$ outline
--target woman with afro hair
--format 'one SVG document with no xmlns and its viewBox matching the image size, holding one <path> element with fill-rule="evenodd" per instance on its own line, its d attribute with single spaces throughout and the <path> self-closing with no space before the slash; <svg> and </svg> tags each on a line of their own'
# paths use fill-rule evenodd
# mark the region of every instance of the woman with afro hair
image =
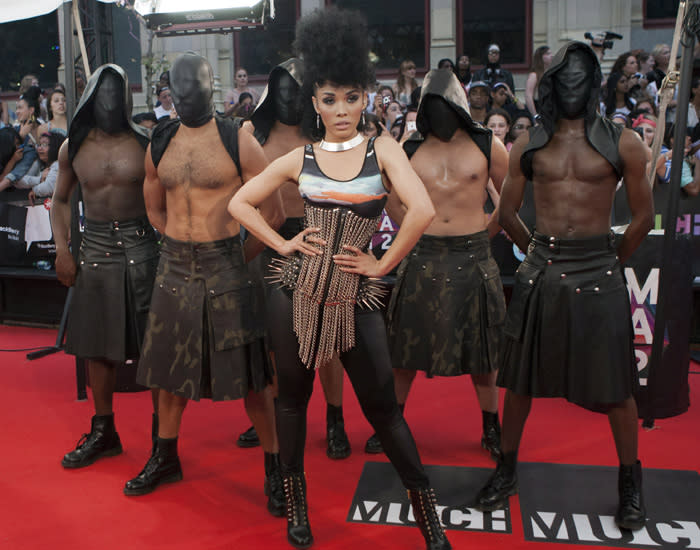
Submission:
<svg viewBox="0 0 700 550">
<path fill-rule="evenodd" d="M 399 144 L 388 136 L 366 139 L 362 132 L 367 86 L 372 80 L 366 22 L 358 13 L 331 8 L 304 16 L 297 24 L 295 46 L 305 65 L 304 92 L 314 106 L 304 115 L 320 142 L 300 147 L 272 162 L 263 172 L 245 184 L 229 203 L 229 212 L 254 235 L 287 259 L 272 266 L 282 287 L 274 290 L 270 299 L 278 325 L 272 333 L 274 349 L 287 351 L 275 354 L 279 387 L 277 427 L 280 438 L 280 457 L 287 507 L 287 532 L 289 543 L 298 548 L 307 548 L 313 541 L 307 513 L 304 455 L 307 409 L 316 370 L 337 353 L 345 367 L 365 416 L 375 429 L 385 451 L 408 490 L 416 519 L 429 550 L 451 549 L 435 509 L 436 500 L 420 460 L 415 442 L 398 406 L 394 390 L 392 370 L 376 280 L 393 269 L 412 248 L 435 215 L 432 203 Z M 305 204 L 305 229 L 287 241 L 268 225 L 255 208 L 287 181 L 296 182 Z M 396 193 L 406 208 L 405 219 L 390 249 L 378 261 L 367 249 L 390 190 Z"/>
</svg>

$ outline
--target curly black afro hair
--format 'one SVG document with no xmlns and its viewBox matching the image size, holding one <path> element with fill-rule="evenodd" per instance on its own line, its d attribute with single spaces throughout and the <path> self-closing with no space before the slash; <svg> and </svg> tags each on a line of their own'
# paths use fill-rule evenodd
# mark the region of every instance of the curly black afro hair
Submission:
<svg viewBox="0 0 700 550">
<path fill-rule="evenodd" d="M 322 10 L 317 10 L 301 18 L 296 25 L 295 49 L 303 60 L 305 69 L 305 83 L 312 85 L 321 85 L 327 82 L 343 86 L 356 85 L 366 88 L 373 79 L 373 71 L 369 59 L 368 29 L 366 19 L 358 12 L 340 9 L 333 6 Z"/>
<path fill-rule="evenodd" d="M 302 93 L 309 98 L 315 93 L 315 87 L 328 83 L 340 86 L 358 86 L 366 89 L 374 78 L 374 71 L 369 59 L 368 29 L 366 19 L 358 12 L 340 9 L 332 5 L 324 10 L 316 10 L 303 17 L 297 22 L 295 40 L 293 45 L 298 57 L 302 58 L 304 65 L 304 81 Z M 305 109 L 302 126 L 306 134 L 315 139 L 321 139 L 326 131 L 322 124 L 316 127 L 316 116 L 313 108 Z"/>
</svg>

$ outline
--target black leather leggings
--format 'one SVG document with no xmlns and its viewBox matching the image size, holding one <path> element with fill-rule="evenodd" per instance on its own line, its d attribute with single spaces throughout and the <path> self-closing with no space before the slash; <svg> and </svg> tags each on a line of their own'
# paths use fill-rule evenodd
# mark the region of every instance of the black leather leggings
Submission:
<svg viewBox="0 0 700 550">
<path fill-rule="evenodd" d="M 357 311 L 356 316 L 356 346 L 340 356 L 364 414 L 376 432 L 387 456 L 396 469 L 406 489 L 425 489 L 429 487 L 429 482 L 424 470 L 412 435 L 397 404 L 390 358 L 382 314 L 378 311 Z M 292 299 L 285 291 L 278 289 L 272 292 L 268 304 L 268 325 L 272 347 L 275 353 L 279 390 L 277 406 L 277 428 L 279 439 L 281 468 L 283 475 L 303 472 L 307 409 L 313 386 L 315 371 L 306 368 L 298 357 L 298 341 L 292 326 Z"/>
</svg>

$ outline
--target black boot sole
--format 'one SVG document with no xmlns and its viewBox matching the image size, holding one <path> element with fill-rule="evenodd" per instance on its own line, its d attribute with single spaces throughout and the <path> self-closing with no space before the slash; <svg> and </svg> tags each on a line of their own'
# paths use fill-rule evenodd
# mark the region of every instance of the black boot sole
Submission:
<svg viewBox="0 0 700 550">
<path fill-rule="evenodd" d="M 121 445 L 117 446 L 110 449 L 104 451 L 90 458 L 80 462 L 69 462 L 64 459 L 60 462 L 62 466 L 67 469 L 76 469 L 85 467 L 90 465 L 102 458 L 104 458 L 116 456 L 122 453 L 123 449 Z"/>
<path fill-rule="evenodd" d="M 310 541 L 306 544 L 302 544 L 298 543 L 288 536 L 287 538 L 289 543 L 294 547 L 300 549 L 304 549 L 308 548 L 312 546 L 314 541 L 312 536 Z"/>
<path fill-rule="evenodd" d="M 161 479 L 155 484 L 151 486 L 145 487 L 141 489 L 129 489 L 125 487 L 123 491 L 125 495 L 130 496 L 139 496 L 148 494 L 154 491 L 161 484 L 177 482 L 183 480 L 183 475 L 181 471 L 170 475 Z"/>
<path fill-rule="evenodd" d="M 258 438 L 258 440 L 243 440 L 239 438 L 236 442 L 236 445 L 241 448 L 251 448 L 260 446 L 260 442 Z"/>
<path fill-rule="evenodd" d="M 481 511 L 488 512 L 504 509 L 508 506 L 509 501 L 509 497 L 518 494 L 518 485 L 516 484 L 515 486 L 508 490 L 503 499 L 500 500 L 495 503 L 488 505 L 483 505 L 477 501 L 474 507 Z"/>
<path fill-rule="evenodd" d="M 626 521 L 621 521 L 615 518 L 615 522 L 618 527 L 622 530 L 632 531 L 636 531 L 642 529 L 646 523 L 646 519 L 639 520 L 634 522 Z"/>
<path fill-rule="evenodd" d="M 334 452 L 329 448 L 327 448 L 326 453 L 328 458 L 335 460 L 340 460 L 348 458 L 352 452 L 351 447 L 341 452 Z"/>
</svg>

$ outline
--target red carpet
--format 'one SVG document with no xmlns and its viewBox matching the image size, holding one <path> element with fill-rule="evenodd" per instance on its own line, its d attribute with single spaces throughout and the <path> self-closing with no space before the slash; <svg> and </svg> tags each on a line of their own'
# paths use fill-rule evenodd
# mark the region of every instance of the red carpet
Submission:
<svg viewBox="0 0 700 550">
<path fill-rule="evenodd" d="M 126 497 L 121 493 L 124 482 L 141 470 L 150 449 L 151 406 L 149 393 L 119 394 L 115 401 L 116 420 L 125 453 L 77 471 L 65 471 L 59 461 L 88 427 L 92 409 L 90 402 L 75 402 L 74 359 L 62 353 L 29 362 L 23 352 L 1 353 L 0 382 L 5 396 L 0 403 L 3 443 L 0 455 L 0 549 L 136 550 L 153 549 L 187 550 L 237 548 L 289 549 L 285 533 L 285 520 L 269 517 L 262 492 L 263 478 L 262 450 L 237 448 L 234 443 L 238 433 L 250 426 L 241 403 L 192 403 L 184 416 L 179 450 L 186 479 L 143 497 Z M 361 451 L 371 430 L 362 415 L 348 383 L 345 394 L 346 425 L 354 454 L 345 461 L 331 461 L 325 457 L 325 404 L 319 387 L 311 401 L 306 462 L 309 490 L 310 518 L 318 550 L 341 550 L 358 548 L 419 550 L 425 547 L 417 529 L 349 523 L 345 521 L 364 462 L 371 459 Z M 479 445 L 481 417 L 469 379 L 418 379 L 405 412 L 426 464 L 492 467 Z M 535 401 L 520 453 L 522 461 L 616 466 L 615 452 L 605 416 L 588 413 L 560 400 Z M 700 411 L 695 407 L 680 417 L 658 421 L 655 431 L 640 430 L 640 455 L 646 468 L 698 470 Z M 517 498 L 512 499 L 513 532 L 509 535 L 448 531 L 455 549 L 582 549 L 582 545 L 551 545 L 524 541 Z M 52 345 L 56 333 L 52 330 L 0 326 L 0 349 Z M 691 403 L 700 396 L 700 375 L 691 375 Z"/>
</svg>

